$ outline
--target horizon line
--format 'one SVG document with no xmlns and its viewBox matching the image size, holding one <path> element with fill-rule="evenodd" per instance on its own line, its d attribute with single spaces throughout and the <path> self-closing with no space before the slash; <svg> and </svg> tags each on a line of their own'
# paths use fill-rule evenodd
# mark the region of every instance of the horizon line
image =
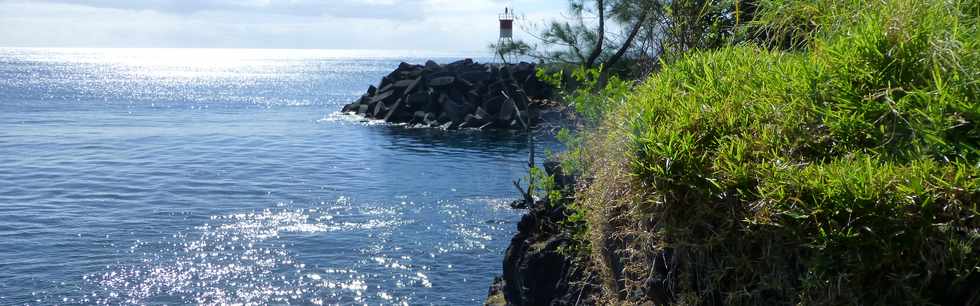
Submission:
<svg viewBox="0 0 980 306">
<path fill-rule="evenodd" d="M 273 47 L 165 47 L 131 47 L 109 46 L 6 46 L 0 45 L 0 49 L 146 49 L 150 50 L 155 49 L 188 49 L 211 50 L 285 50 L 308 51 L 399 51 L 422 52 L 445 53 L 467 53 L 490 52 L 489 50 L 467 50 L 451 51 L 428 49 L 411 49 L 367 48 L 295 48 Z"/>
</svg>

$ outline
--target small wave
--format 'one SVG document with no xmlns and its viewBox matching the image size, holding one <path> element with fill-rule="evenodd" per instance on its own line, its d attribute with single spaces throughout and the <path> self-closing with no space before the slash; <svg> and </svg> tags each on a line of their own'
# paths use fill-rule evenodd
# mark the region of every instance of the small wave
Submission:
<svg viewBox="0 0 980 306">
<path fill-rule="evenodd" d="M 339 122 L 354 123 L 368 125 L 386 125 L 390 124 L 382 120 L 378 120 L 368 119 L 358 115 L 351 113 L 337 111 L 332 113 L 328 114 L 322 118 L 317 120 L 318 123 Z"/>
</svg>

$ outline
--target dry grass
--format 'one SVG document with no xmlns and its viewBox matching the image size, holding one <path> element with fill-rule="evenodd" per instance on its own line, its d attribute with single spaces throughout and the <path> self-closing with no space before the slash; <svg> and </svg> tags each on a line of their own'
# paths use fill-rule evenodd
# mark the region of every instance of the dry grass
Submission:
<svg viewBox="0 0 980 306">
<path fill-rule="evenodd" d="M 636 210 L 645 206 L 634 205 L 648 198 L 643 183 L 629 173 L 628 140 L 622 125 L 608 123 L 590 131 L 586 135 L 579 160 L 583 169 L 588 169 L 588 173 L 583 173 L 585 178 L 578 188 L 572 210 L 583 215 L 588 226 L 582 238 L 588 240 L 587 256 L 590 270 L 596 271 L 603 289 L 598 301 L 608 305 L 627 305 L 636 303 L 641 300 L 636 293 L 643 288 L 650 271 L 651 254 L 659 253 L 657 246 L 662 244 L 655 242 L 650 220 L 645 219 L 648 213 Z"/>
</svg>

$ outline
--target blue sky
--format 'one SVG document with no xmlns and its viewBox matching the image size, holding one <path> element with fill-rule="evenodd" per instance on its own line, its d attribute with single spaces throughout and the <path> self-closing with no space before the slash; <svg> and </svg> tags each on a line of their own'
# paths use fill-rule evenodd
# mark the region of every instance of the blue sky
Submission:
<svg viewBox="0 0 980 306">
<path fill-rule="evenodd" d="M 289 48 L 312 49 L 403 49 L 445 51 L 481 51 L 497 37 L 496 18 L 505 6 L 515 6 L 527 19 L 526 24 L 538 23 L 560 16 L 566 6 L 566 0 L 0 0 L 0 47 L 137 47 L 158 48 L 181 47 L 204 48 Z"/>
</svg>

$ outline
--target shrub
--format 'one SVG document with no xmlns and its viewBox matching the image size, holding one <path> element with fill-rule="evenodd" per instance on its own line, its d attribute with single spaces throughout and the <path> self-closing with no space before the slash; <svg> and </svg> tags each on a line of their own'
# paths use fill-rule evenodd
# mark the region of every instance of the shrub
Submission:
<svg viewBox="0 0 980 306">
<path fill-rule="evenodd" d="M 561 99 L 568 105 L 573 108 L 586 126 L 593 127 L 605 116 L 607 111 L 617 109 L 625 103 L 625 99 L 635 83 L 623 79 L 616 75 L 603 76 L 602 67 L 590 69 L 578 67 L 570 70 L 567 81 L 564 69 L 550 74 L 542 68 L 537 71 L 538 77 L 555 87 L 562 88 L 563 92 Z"/>
</svg>

